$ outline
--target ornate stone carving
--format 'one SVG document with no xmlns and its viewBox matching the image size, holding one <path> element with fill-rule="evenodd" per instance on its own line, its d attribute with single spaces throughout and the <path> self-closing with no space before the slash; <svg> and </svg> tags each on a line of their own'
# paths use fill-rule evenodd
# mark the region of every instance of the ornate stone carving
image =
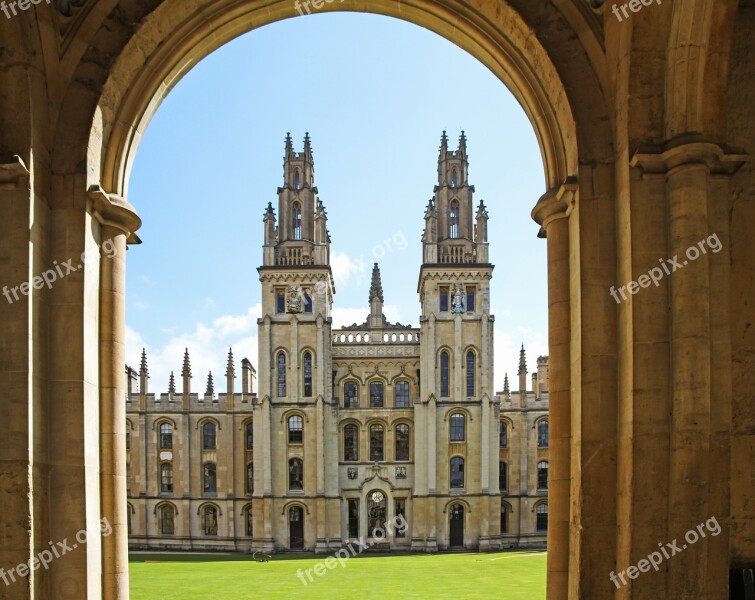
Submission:
<svg viewBox="0 0 755 600">
<path fill-rule="evenodd" d="M 464 313 L 465 311 L 464 289 L 462 285 L 457 282 L 454 286 L 452 294 L 451 302 L 452 306 L 451 313 Z"/>
<path fill-rule="evenodd" d="M 298 286 L 289 286 L 289 287 L 286 293 L 286 313 L 302 313 L 302 301 L 303 293 Z"/>
</svg>

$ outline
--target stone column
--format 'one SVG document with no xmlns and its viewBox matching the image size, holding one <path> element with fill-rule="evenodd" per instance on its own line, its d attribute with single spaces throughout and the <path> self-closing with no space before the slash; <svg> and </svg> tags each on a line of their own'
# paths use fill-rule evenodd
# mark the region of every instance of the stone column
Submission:
<svg viewBox="0 0 755 600">
<path fill-rule="evenodd" d="M 649 578 L 633 582 L 636 595 L 671 589 L 681 597 L 723 597 L 728 587 L 728 529 L 723 522 L 729 511 L 728 485 L 730 462 L 729 433 L 731 425 L 731 383 L 729 362 L 718 357 L 730 352 L 729 318 L 726 306 L 729 268 L 728 196 L 727 176 L 738 170 L 744 157 L 725 155 L 720 147 L 707 143 L 690 143 L 677 146 L 658 154 L 636 154 L 632 163 L 649 173 L 665 175 L 668 212 L 668 266 L 670 374 L 672 408 L 668 422 L 669 439 L 668 524 L 666 543 L 676 539 L 681 550 L 667 562 L 668 575 L 666 581 Z M 704 526 L 702 533 L 697 527 L 715 517 L 722 531 L 715 537 Z"/>
<path fill-rule="evenodd" d="M 99 330 L 100 404 L 100 477 L 101 511 L 105 534 L 111 529 L 111 534 L 102 536 L 102 593 L 105 600 L 127 600 L 129 595 L 128 568 L 128 546 L 126 490 L 125 397 L 125 282 L 126 240 L 142 224 L 133 209 L 125 200 L 105 193 L 100 189 L 91 189 L 88 209 L 100 224 L 100 326 Z"/>
<path fill-rule="evenodd" d="M 37 242 L 31 253 L 30 231 L 40 228 L 38 212 L 45 209 L 30 189 L 29 172 L 21 159 L 16 155 L 13 161 L 0 165 L 0 274 L 4 293 L 0 298 L 0 379 L 5 384 L 3 398 L 0 402 L 4 427 L 0 442 L 0 527 L 3 532 L 3 540 L 0 544 L 0 567 L 7 569 L 27 561 L 41 549 L 47 549 L 47 524 L 39 518 L 47 512 L 47 496 L 44 483 L 49 477 L 43 458 L 48 449 L 36 439 L 43 431 L 44 413 L 42 409 L 43 396 L 39 389 L 43 384 L 47 347 L 44 342 L 46 323 L 40 317 L 41 299 L 45 297 L 47 290 L 26 289 L 28 295 L 21 294 L 17 286 L 31 279 L 30 275 L 47 270 L 46 246 Z M 44 586 L 45 571 L 39 569 L 29 574 L 29 580 L 13 581 L 8 574 L 0 586 L 7 599 L 26 600 L 36 596 L 35 589 Z M 41 541 L 42 547 L 35 546 L 35 540 Z"/>
<path fill-rule="evenodd" d="M 547 596 L 549 600 L 567 599 L 568 589 L 570 546 L 569 524 L 570 520 L 571 438 L 570 347 L 571 329 L 570 325 L 571 313 L 569 273 L 569 215 L 576 200 L 577 186 L 575 182 L 570 181 L 540 198 L 532 213 L 533 218 L 542 226 L 541 235 L 547 238 L 548 276 L 548 301 L 550 386 L 549 401 L 549 507 L 548 521 Z M 528 435 L 528 431 L 521 431 L 522 436 Z"/>
</svg>

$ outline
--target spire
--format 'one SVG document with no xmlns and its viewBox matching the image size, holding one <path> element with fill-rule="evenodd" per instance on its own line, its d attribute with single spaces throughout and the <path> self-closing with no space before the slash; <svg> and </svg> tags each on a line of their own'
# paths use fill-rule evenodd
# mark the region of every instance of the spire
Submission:
<svg viewBox="0 0 755 600">
<path fill-rule="evenodd" d="M 285 140 L 285 154 L 287 158 L 293 151 L 292 139 L 290 133 L 291 132 L 287 132 Z"/>
<path fill-rule="evenodd" d="M 459 145 L 458 150 L 464 155 L 466 155 L 466 138 L 464 130 L 462 130 L 460 136 L 459 141 Z"/>
<path fill-rule="evenodd" d="M 143 348 L 141 356 L 140 369 L 140 375 L 147 375 L 148 377 L 148 369 L 146 352 L 145 348 Z"/>
<path fill-rule="evenodd" d="M 503 392 L 505 398 L 510 398 L 510 387 L 509 382 L 508 375 L 509 374 L 505 373 L 504 381 Z"/>
<path fill-rule="evenodd" d="M 170 396 L 174 395 L 176 393 L 175 380 L 174 373 L 172 370 L 170 374 L 168 389 L 168 392 Z"/>
<path fill-rule="evenodd" d="M 519 382 L 520 406 L 526 406 L 527 374 L 526 357 L 523 344 L 520 351 L 519 368 L 518 370 Z"/>
<path fill-rule="evenodd" d="M 369 293 L 369 302 L 372 302 L 373 298 L 377 297 L 381 303 L 384 301 L 380 270 L 377 262 L 375 262 L 373 267 L 371 285 Z"/>
<path fill-rule="evenodd" d="M 448 146 L 448 141 L 447 134 L 445 130 L 444 129 L 442 133 L 441 142 L 440 155 L 441 159 L 445 158 L 445 153 L 447 152 Z"/>
<path fill-rule="evenodd" d="M 183 361 L 182 376 L 185 377 L 191 377 L 190 360 L 188 350 L 186 347 Z"/>
<path fill-rule="evenodd" d="M 139 374 L 139 389 L 141 397 L 147 396 L 148 391 L 148 381 L 149 377 L 146 351 L 143 347 L 141 358 Z"/>
<path fill-rule="evenodd" d="M 310 137 L 308 132 L 305 132 L 304 145 L 304 152 L 305 156 L 308 161 L 312 162 L 311 142 Z"/>
<path fill-rule="evenodd" d="M 235 377 L 235 372 L 233 359 L 232 348 L 229 348 L 227 363 L 227 367 L 226 374 L 227 377 Z"/>
<path fill-rule="evenodd" d="M 263 222 L 264 221 L 272 220 L 275 221 L 275 214 L 274 209 L 272 205 L 272 202 L 269 202 L 264 214 L 263 218 Z"/>
<path fill-rule="evenodd" d="M 207 384 L 207 388 L 205 394 L 206 395 L 213 397 L 214 395 L 214 386 L 213 379 L 211 371 L 208 374 Z"/>
</svg>

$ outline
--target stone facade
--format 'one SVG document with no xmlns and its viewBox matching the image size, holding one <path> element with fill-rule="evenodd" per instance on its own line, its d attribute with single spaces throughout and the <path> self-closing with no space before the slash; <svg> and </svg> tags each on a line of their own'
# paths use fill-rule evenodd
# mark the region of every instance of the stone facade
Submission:
<svg viewBox="0 0 755 600">
<path fill-rule="evenodd" d="M 473 187 L 468 184 L 466 142 L 463 133 L 457 150 L 451 151 L 444 132 L 439 156 L 439 179 L 427 208 L 419 291 L 422 310 L 419 329 L 388 322 L 383 313 L 384 296 L 378 264 L 374 265 L 369 296 L 370 311 L 364 323 L 332 331 L 330 314 L 335 292 L 331 274 L 326 211 L 314 184 L 314 164 L 308 135 L 301 153 L 294 152 L 290 136 L 286 139 L 283 186 L 278 189 L 278 213 L 270 203 L 263 217 L 262 313 L 259 323 L 259 393 L 253 391 L 256 372 L 247 359 L 242 360 L 242 392 L 234 393 L 235 368 L 232 353 L 227 358 L 226 393 L 215 396 L 211 373 L 204 396 L 191 392 L 191 370 L 188 349 L 182 367 L 183 391 L 177 395 L 173 374 L 166 394 L 149 394 L 147 359 L 144 354 L 138 373 L 128 368 L 127 434 L 130 541 L 132 548 L 329 551 L 364 535 L 377 549 L 432 552 L 453 547 L 484 550 L 523 545 L 545 545 L 547 530 L 547 358 L 538 359 L 539 393 L 527 392 L 524 349 L 520 360 L 521 390 L 493 394 L 493 318 L 489 310 L 491 266 L 487 261 L 487 211 L 481 202 L 473 218 Z M 382 525 L 403 515 L 407 526 L 381 536 Z"/>
</svg>

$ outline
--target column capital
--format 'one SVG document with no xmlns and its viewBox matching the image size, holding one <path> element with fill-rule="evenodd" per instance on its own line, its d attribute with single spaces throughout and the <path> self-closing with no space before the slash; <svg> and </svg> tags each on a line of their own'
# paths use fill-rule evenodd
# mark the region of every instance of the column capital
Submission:
<svg viewBox="0 0 755 600">
<path fill-rule="evenodd" d="M 0 189 L 20 189 L 24 187 L 28 188 L 29 184 L 29 179 L 30 173 L 22 158 L 14 154 L 10 162 L 0 163 Z"/>
<path fill-rule="evenodd" d="M 722 147 L 714 143 L 703 141 L 690 142 L 668 145 L 662 149 L 639 149 L 634 153 L 629 166 L 641 169 L 643 175 L 664 175 L 675 168 L 696 165 L 705 165 L 712 175 L 732 175 L 750 158 L 745 154 L 727 153 Z"/>
<path fill-rule="evenodd" d="M 567 218 L 570 214 L 576 201 L 576 193 L 578 189 L 578 185 L 576 177 L 570 176 L 559 186 L 551 189 L 541 196 L 531 213 L 532 217 L 541 227 L 538 237 L 543 238 L 547 237 L 547 228 L 550 223 L 561 218 Z"/>
<path fill-rule="evenodd" d="M 111 226 L 121 230 L 126 234 L 127 243 L 138 244 L 142 242 L 135 232 L 140 228 L 142 223 L 133 206 L 122 197 L 115 194 L 110 194 L 98 185 L 93 185 L 87 191 L 89 198 L 88 209 L 100 224 Z"/>
</svg>

